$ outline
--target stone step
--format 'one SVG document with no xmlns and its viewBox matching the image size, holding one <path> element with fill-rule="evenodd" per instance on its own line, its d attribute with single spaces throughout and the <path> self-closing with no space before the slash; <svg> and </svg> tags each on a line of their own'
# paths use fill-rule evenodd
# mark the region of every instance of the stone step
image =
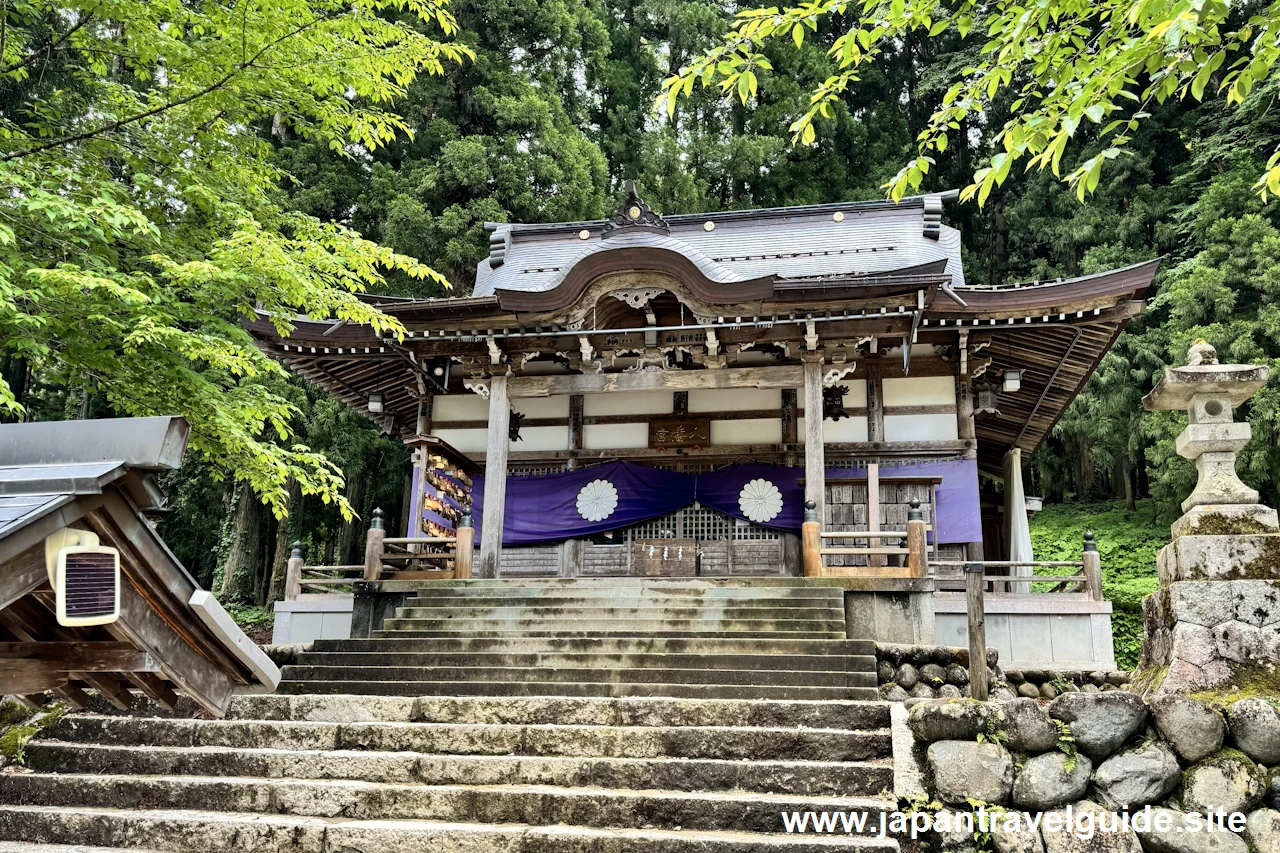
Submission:
<svg viewBox="0 0 1280 853">
<path fill-rule="evenodd" d="M 892 762 L 765 761 L 747 762 L 733 760 L 650 758 L 579 758 L 428 754 L 342 750 L 285 751 L 272 749 L 201 747 L 147 747 L 37 741 L 26 747 L 26 767 L 43 773 L 148 776 L 251 776 L 272 779 L 329 779 L 427 785 L 548 785 L 642 790 L 784 792 L 799 796 L 873 796 L 892 786 Z"/>
<path fill-rule="evenodd" d="M 484 639 L 557 638 L 625 638 L 728 639 L 822 639 L 845 640 L 844 628 L 828 630 L 793 630 L 777 631 L 753 630 L 736 627 L 732 630 L 682 630 L 669 627 L 649 630 L 619 629 L 617 623 L 609 623 L 612 628 L 602 628 L 571 621 L 558 625 L 550 621 L 538 623 L 536 627 L 488 629 L 481 629 L 453 626 L 442 629 L 429 629 L 410 627 L 391 627 L 392 619 L 387 619 L 387 628 L 373 631 L 374 639 L 420 638 Z"/>
<path fill-rule="evenodd" d="M 358 651 L 312 651 L 298 653 L 295 664 L 300 667 L 325 666 L 384 667 L 390 664 L 400 667 L 460 667 L 484 670 L 515 668 L 608 670 L 664 669 L 824 671 L 838 670 L 874 673 L 877 660 L 872 656 L 755 654 L 621 654 L 605 652 L 562 653 L 558 652 L 525 653 L 519 652 L 471 652 L 449 653 L 400 651 L 392 655 L 382 652 Z"/>
<path fill-rule="evenodd" d="M 547 591 L 515 590 L 505 594 L 502 590 L 485 589 L 470 591 L 420 592 L 405 601 L 411 606 L 529 606 L 553 604 L 567 606 L 597 606 L 603 601 L 623 607 L 660 606 L 690 607 L 695 606 L 729 606 L 741 608 L 803 608 L 808 607 L 843 608 L 843 597 L 838 589 L 832 594 L 811 595 L 802 590 L 786 595 L 771 594 L 766 590 L 735 590 L 731 596 L 724 591 L 687 593 L 679 591 L 637 593 L 629 590 L 605 589 L 580 591 L 572 589 Z"/>
<path fill-rule="evenodd" d="M 621 602 L 602 602 L 584 605 L 571 605 L 555 602 L 533 605 L 488 607 L 474 605 L 469 602 L 463 605 L 422 606 L 412 603 L 396 609 L 395 619 L 431 620 L 526 621 L 562 620 L 579 620 L 596 623 L 617 620 L 630 620 L 660 622 L 711 621 L 779 622 L 785 624 L 796 621 L 844 624 L 843 608 L 833 607 L 746 607 L 711 605 L 696 603 L 689 605 L 629 606 Z"/>
<path fill-rule="evenodd" d="M 433 591 L 455 589 L 533 589 L 538 590 L 572 588 L 613 588 L 631 590 L 676 590 L 697 591 L 765 589 L 784 594 L 789 590 L 800 590 L 810 594 L 823 590 L 842 591 L 847 582 L 840 579 L 824 579 L 789 576 L 761 576 L 673 578 L 613 577 L 537 578 L 503 579 L 480 578 L 441 580 L 425 580 L 413 582 L 416 589 Z"/>
<path fill-rule="evenodd" d="M 434 638 L 421 638 L 400 636 L 353 639 L 315 640 L 311 647 L 313 652 L 372 652 L 386 654 L 416 652 L 437 654 L 499 652 L 512 653 L 538 653 L 695 654 L 830 655 L 875 656 L 874 645 L 871 640 L 829 639 L 816 640 L 799 638 L 769 639 L 748 636 L 740 638 L 694 637 L 574 637 L 556 636 L 528 637 L 523 635 L 480 637 L 460 635 Z"/>
<path fill-rule="evenodd" d="M 151 849 L 162 838 L 167 853 L 207 853 L 218 850 L 239 853 L 496 853 L 616 853 L 641 850 L 645 853 L 827 853 L 832 850 L 899 851 L 896 840 L 866 837 L 801 835 L 772 835 L 718 831 L 700 832 L 628 829 L 610 830 L 557 826 L 533 827 L 517 824 L 492 825 L 422 821 L 338 821 L 309 818 L 172 810 L 95 809 L 39 806 L 0 806 L 0 839 L 17 839 L 46 844 L 85 844 L 138 850 Z"/>
<path fill-rule="evenodd" d="M 741 669 L 648 667 L 632 668 L 524 666 L 410 666 L 387 666 L 385 660 L 379 665 L 293 665 L 282 668 L 282 679 L 289 681 L 400 681 L 411 691 L 411 685 L 421 682 L 474 682 L 478 681 L 517 682 L 740 685 L 766 686 L 877 687 L 876 673 L 862 668 L 816 670 L 748 668 Z M 826 658 L 829 663 L 840 663 L 840 658 Z"/>
<path fill-rule="evenodd" d="M 649 633 L 659 635 L 713 633 L 769 633 L 844 632 L 844 619 L 730 619 L 710 618 L 668 619 L 658 615 L 640 618 L 620 617 L 577 618 L 553 613 L 543 617 L 488 618 L 483 616 L 470 618 L 387 618 L 384 623 L 384 630 L 440 631 L 484 633 L 491 632 L 518 633 L 528 631 L 541 632 L 596 633 Z"/>
<path fill-rule="evenodd" d="M 618 726 L 692 726 L 800 728 L 871 730 L 890 727 L 889 703 L 878 701 L 695 700 L 654 697 L 590 698 L 431 697 L 269 694 L 234 698 L 228 711 L 229 720 L 338 722 L 412 722 L 466 724 L 558 724 Z"/>
<path fill-rule="evenodd" d="M 755 727 L 728 727 L 612 726 L 355 722 L 349 723 L 171 719 L 68 715 L 47 732 L 50 739 L 71 742 L 115 745 L 194 746 L 297 750 L 365 750 L 435 754 L 645 758 L 663 757 L 741 760 L 864 761 L 888 756 L 891 744 L 886 729 L 867 731 Z"/>
<path fill-rule="evenodd" d="M 0 853 L 117 853 L 122 848 L 91 847 L 78 844 L 69 845 L 55 844 L 46 844 L 11 841 L 0 841 Z M 149 853 L 148 851 L 136 850 L 135 853 Z"/>
<path fill-rule="evenodd" d="M 864 687 L 764 686 L 725 684 L 677 684 L 589 682 L 547 682 L 447 681 L 443 682 L 416 682 L 409 685 L 416 696 L 560 697 L 564 698 L 597 697 L 623 698 L 644 696 L 689 699 L 791 699 L 811 701 L 824 700 L 852 700 L 871 701 L 879 697 L 878 688 Z M 400 681 L 352 681 L 281 681 L 277 691 L 289 694 L 349 694 L 379 696 L 404 696 L 406 684 Z"/>
<path fill-rule="evenodd" d="M 343 780 L 266 779 L 241 777 L 150 776 L 27 773 L 0 776 L 0 800 L 9 805 L 52 805 L 99 808 L 180 809 L 364 820 L 424 820 L 486 824 L 565 825 L 606 829 L 641 825 L 661 829 L 714 830 L 726 827 L 749 833 L 784 833 L 781 812 L 825 811 L 864 812 L 877 814 L 871 826 L 879 828 L 878 813 L 894 807 L 887 799 L 851 797 L 799 797 L 789 794 L 631 790 L 583 787 L 570 788 L 542 785 L 425 785 Z"/>
</svg>

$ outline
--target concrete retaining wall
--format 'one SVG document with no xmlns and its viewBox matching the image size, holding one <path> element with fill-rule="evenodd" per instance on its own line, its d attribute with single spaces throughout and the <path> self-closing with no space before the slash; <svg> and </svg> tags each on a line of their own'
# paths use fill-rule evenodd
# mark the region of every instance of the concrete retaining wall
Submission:
<svg viewBox="0 0 1280 853">
<path fill-rule="evenodd" d="M 274 605 L 273 645 L 285 645 L 311 642 L 317 639 L 348 639 L 351 635 L 353 596 L 329 595 L 303 596 L 293 601 L 279 601 Z"/>
<path fill-rule="evenodd" d="M 1004 598 L 988 594 L 985 601 L 987 647 L 998 649 L 1003 667 L 1093 670 L 1112 670 L 1116 668 L 1111 622 L 1111 602 L 1098 602 L 1082 598 L 1075 600 L 1055 595 L 1034 595 Z M 936 642 L 945 646 L 968 647 L 966 605 L 963 593 L 937 593 L 935 600 L 935 620 Z"/>
</svg>

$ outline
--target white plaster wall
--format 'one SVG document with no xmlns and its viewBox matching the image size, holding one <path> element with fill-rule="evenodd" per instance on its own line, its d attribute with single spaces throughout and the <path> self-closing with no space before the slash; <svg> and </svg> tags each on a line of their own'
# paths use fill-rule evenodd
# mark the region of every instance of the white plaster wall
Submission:
<svg viewBox="0 0 1280 853">
<path fill-rule="evenodd" d="M 601 393 L 584 395 L 584 414 L 588 416 L 647 414 L 670 414 L 673 410 L 673 391 L 646 391 L 623 393 Z M 647 444 L 647 426 L 643 426 L 645 432 Z M 634 446 L 632 445 L 612 445 L 616 446 Z"/>
<path fill-rule="evenodd" d="M 867 418 L 859 416 L 841 419 L 839 422 L 825 421 L 823 425 L 823 444 L 864 442 L 868 441 L 868 429 Z M 797 428 L 798 444 L 805 445 L 805 417 L 799 417 Z"/>
<path fill-rule="evenodd" d="M 937 415 L 886 415 L 884 419 L 885 423 L 885 440 L 890 442 L 932 440 L 955 440 L 959 437 L 956 414 L 939 414 Z"/>
<path fill-rule="evenodd" d="M 955 379 L 950 376 L 933 376 L 925 377 L 887 378 L 883 380 L 884 405 L 888 407 L 897 406 L 950 405 L 955 404 Z"/>
<path fill-rule="evenodd" d="M 747 389 L 722 389 L 695 391 L 689 392 L 689 409 L 690 413 L 780 409 L 782 404 L 782 389 Z"/>
<path fill-rule="evenodd" d="M 530 418 L 567 418 L 569 414 L 569 396 L 554 396 L 542 398 L 511 398 L 512 408 Z"/>
<path fill-rule="evenodd" d="M 1062 667 L 1092 669 L 1114 669 L 1115 664 L 1110 612 L 1072 613 L 1053 612 L 1052 602 L 1045 602 L 1045 612 L 1000 613 L 989 606 L 986 615 L 987 646 L 999 650 L 1001 667 Z M 939 644 L 956 647 L 968 647 L 967 614 L 941 611 L 956 609 L 963 601 L 953 605 L 949 600 L 935 614 L 936 637 Z"/>
<path fill-rule="evenodd" d="M 636 424 L 585 425 L 583 431 L 583 440 L 584 448 L 593 450 L 602 449 L 642 448 L 648 447 L 648 433 L 649 427 L 646 422 Z"/>
<path fill-rule="evenodd" d="M 569 450 L 569 430 L 567 426 L 557 427 L 523 427 L 520 432 L 521 440 L 517 442 L 509 442 L 510 450 L 527 451 L 538 451 Z"/>
<path fill-rule="evenodd" d="M 487 431 L 483 429 L 442 429 L 433 427 L 432 433 L 461 453 L 484 452 L 487 448 Z"/>
<path fill-rule="evenodd" d="M 712 445 L 775 444 L 782 442 L 782 427 L 780 418 L 767 419 L 717 420 L 710 421 L 710 439 Z"/>
<path fill-rule="evenodd" d="M 487 420 L 489 403 L 487 399 L 473 393 L 452 395 L 442 395 L 433 397 L 432 406 L 432 422 Z"/>
</svg>

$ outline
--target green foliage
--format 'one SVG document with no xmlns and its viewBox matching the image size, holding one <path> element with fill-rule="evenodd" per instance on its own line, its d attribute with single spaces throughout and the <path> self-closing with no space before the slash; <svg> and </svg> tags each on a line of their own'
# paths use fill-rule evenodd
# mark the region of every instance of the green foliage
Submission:
<svg viewBox="0 0 1280 853">
<path fill-rule="evenodd" d="M 1067 773 L 1072 773 L 1076 769 L 1078 758 L 1078 748 L 1068 723 L 1056 719 L 1052 721 L 1059 731 L 1056 747 L 1068 757 L 1063 767 Z"/>
<path fill-rule="evenodd" d="M 241 629 L 251 634 L 270 631 L 274 622 L 273 612 L 264 607 L 253 605 L 241 605 L 232 603 L 224 605 L 227 612 Z"/>
<path fill-rule="evenodd" d="M 1112 628 L 1118 666 L 1125 670 L 1133 670 L 1140 660 L 1143 634 L 1142 599 L 1157 588 L 1156 555 L 1169 539 L 1168 522 L 1161 505 L 1153 500 L 1138 501 L 1136 510 L 1128 510 L 1122 502 L 1048 505 L 1033 517 L 1030 524 L 1033 551 L 1037 560 L 1062 561 L 1079 559 L 1084 532 L 1094 530 L 1101 560 L 1104 598 L 1113 603 Z"/>
<path fill-rule="evenodd" d="M 842 32 L 828 50 L 838 69 L 813 88 L 807 110 L 789 125 L 796 143 L 814 145 L 818 121 L 829 118 L 845 96 L 884 55 L 908 40 L 954 38 L 957 50 L 966 51 L 969 65 L 956 73 L 917 138 L 917 153 L 885 187 L 895 200 L 920 187 L 951 139 L 965 141 L 961 125 L 977 116 L 998 117 L 990 152 L 961 195 L 984 204 L 993 190 L 1007 182 L 1016 163 L 1062 175 L 1064 158 L 1074 140 L 1090 131 L 1100 142 L 1097 152 L 1065 169 L 1080 201 L 1099 188 L 1103 165 L 1128 152 L 1143 124 L 1160 105 L 1182 101 L 1198 102 L 1219 92 L 1228 105 L 1240 105 L 1268 81 L 1280 53 L 1280 15 L 1274 6 L 1151 0 L 1138 6 L 1119 0 L 1058 0 L 1029 9 L 1014 0 L 1000 0 L 990 5 L 966 0 L 848 4 L 847 0 L 813 0 L 797 6 L 739 10 L 732 30 L 715 46 L 665 79 L 660 104 L 673 115 L 680 96 L 713 84 L 746 104 L 759 96 L 759 81 L 775 71 L 767 51 L 771 46 L 793 42 L 797 47 L 824 22 L 835 21 Z M 1280 193 L 1280 155 L 1276 153 L 1256 185 L 1265 193 Z"/>
<path fill-rule="evenodd" d="M 190 446 L 223 472 L 249 482 L 280 517 L 286 512 L 287 482 L 326 501 L 341 500 L 339 471 L 311 448 L 293 440 L 295 408 L 279 391 L 284 369 L 255 348 L 240 322 L 260 316 L 284 331 L 295 313 L 344 319 L 396 333 L 400 325 L 357 298 L 360 292 L 384 285 L 387 272 L 444 283 L 442 276 L 414 258 L 368 240 L 338 220 L 324 221 L 287 208 L 277 186 L 286 179 L 256 127 L 268 121 L 345 158 L 359 158 L 410 130 L 403 118 L 385 108 L 421 73 L 439 75 L 472 55 L 467 47 L 429 35 L 427 29 L 451 38 L 458 29 L 443 0 L 251 0 L 222 4 L 193 4 L 172 0 L 81 0 L 58 4 L 9 2 L 0 13 L 0 183 L 8 190 L 0 200 L 0 343 L 6 356 L 42 373 L 47 381 L 102 393 L 115 412 L 133 415 L 182 414 L 192 425 Z M 0 375 L 0 411 L 19 416 L 26 410 L 16 390 Z"/>
<path fill-rule="evenodd" d="M 25 761 L 25 746 L 42 732 L 56 724 L 69 709 L 66 705 L 58 703 L 31 714 L 24 715 L 19 719 L 17 714 L 11 711 L 5 715 L 12 721 L 7 724 L 7 728 L 0 726 L 0 766 L 7 764 L 22 765 Z"/>
</svg>

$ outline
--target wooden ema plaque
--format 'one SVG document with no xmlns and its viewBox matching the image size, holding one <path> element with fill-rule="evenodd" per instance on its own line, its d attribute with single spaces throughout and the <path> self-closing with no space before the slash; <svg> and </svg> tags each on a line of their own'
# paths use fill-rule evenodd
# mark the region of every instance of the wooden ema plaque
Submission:
<svg viewBox="0 0 1280 853">
<path fill-rule="evenodd" d="M 709 445 L 709 419 L 691 419 L 683 418 L 654 420 L 649 422 L 649 439 L 648 443 L 650 448 L 690 447 L 694 446 L 705 447 Z"/>
<path fill-rule="evenodd" d="M 696 541 L 691 538 L 665 538 L 661 539 L 637 539 L 633 545 L 633 574 L 637 576 L 650 577 L 692 577 L 696 575 Z"/>
</svg>

